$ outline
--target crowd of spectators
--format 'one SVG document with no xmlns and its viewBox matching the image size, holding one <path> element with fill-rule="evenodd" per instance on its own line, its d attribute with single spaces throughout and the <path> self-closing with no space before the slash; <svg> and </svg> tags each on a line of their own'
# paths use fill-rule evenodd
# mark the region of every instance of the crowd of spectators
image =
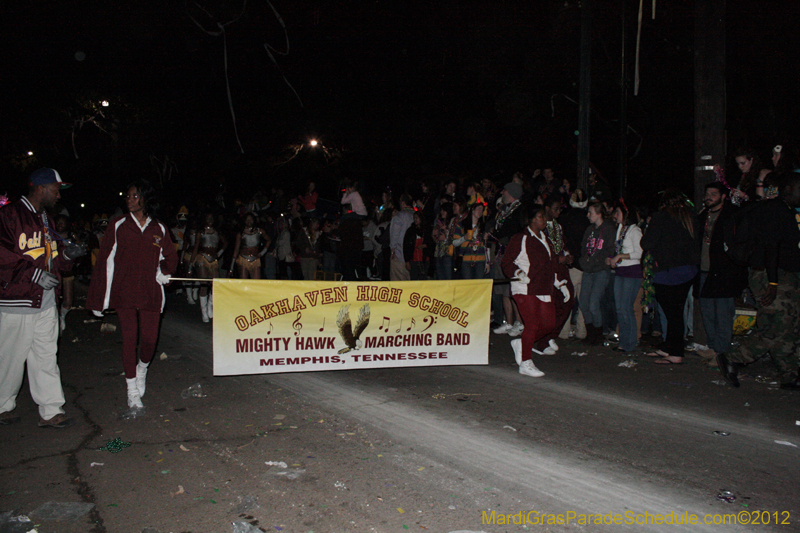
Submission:
<svg viewBox="0 0 800 533">
<path fill-rule="evenodd" d="M 400 193 L 371 184 L 343 181 L 337 198 L 324 198 L 314 182 L 306 182 L 296 196 L 278 188 L 257 190 L 249 199 L 230 200 L 221 193 L 212 202 L 183 205 L 172 215 L 172 236 L 180 259 L 179 276 L 206 279 L 222 276 L 250 279 L 373 281 L 493 279 L 492 328 L 495 334 L 526 338 L 526 352 L 546 354 L 558 351 L 557 338 L 575 338 L 594 346 L 604 343 L 625 354 L 643 351 L 659 365 L 682 364 L 687 345 L 737 387 L 739 369 L 767 353 L 778 362 L 788 387 L 798 388 L 794 349 L 800 324 L 800 306 L 794 295 L 800 273 L 800 231 L 795 220 L 793 192 L 798 179 L 797 162 L 788 146 L 775 146 L 770 169 L 749 148 L 736 151 L 735 160 L 743 175 L 729 183 L 722 172 L 707 188 L 700 210 L 679 190 L 667 189 L 652 206 L 630 205 L 613 197 L 609 186 L 594 172 L 585 191 L 548 168 L 496 178 L 423 179 Z M 532 312 L 528 288 L 514 288 L 523 274 L 529 284 L 535 277 L 527 253 L 538 258 L 543 251 L 555 262 L 546 267 L 556 278 L 552 293 L 533 295 L 551 301 L 554 324 L 525 331 L 541 312 Z M 748 339 L 760 339 L 771 324 L 791 333 L 757 348 L 750 341 L 731 346 L 736 309 L 747 305 L 758 310 L 758 326 Z M 98 213 L 91 228 L 65 228 L 75 240 L 84 240 L 92 251 L 80 273 L 89 272 L 109 217 Z M 208 284 L 185 282 L 181 288 L 190 304 L 200 303 L 200 317 L 207 322 L 213 315 L 213 300 Z M 693 343 L 695 303 L 702 319 L 703 343 Z M 534 238 L 545 247 L 539 250 L 526 241 L 513 243 L 514 257 L 503 257 L 517 235 Z M 662 338 L 654 349 L 644 350 L 643 337 Z M 524 296 L 526 313 L 519 310 L 520 295 Z M 62 317 L 71 304 L 66 298 Z"/>
</svg>

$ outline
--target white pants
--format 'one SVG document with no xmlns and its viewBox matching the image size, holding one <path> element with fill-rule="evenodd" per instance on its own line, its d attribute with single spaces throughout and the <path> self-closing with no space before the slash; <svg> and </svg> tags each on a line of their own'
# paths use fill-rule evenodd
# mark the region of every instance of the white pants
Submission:
<svg viewBox="0 0 800 533">
<path fill-rule="evenodd" d="M 30 391 L 34 401 L 39 407 L 39 415 L 46 420 L 64 412 L 63 407 L 65 400 L 56 359 L 58 332 L 57 308 L 54 306 L 39 313 L 29 314 L 0 313 L 0 382 L 0 413 L 11 411 L 16 407 L 16 398 L 21 387 L 26 363 Z"/>
</svg>

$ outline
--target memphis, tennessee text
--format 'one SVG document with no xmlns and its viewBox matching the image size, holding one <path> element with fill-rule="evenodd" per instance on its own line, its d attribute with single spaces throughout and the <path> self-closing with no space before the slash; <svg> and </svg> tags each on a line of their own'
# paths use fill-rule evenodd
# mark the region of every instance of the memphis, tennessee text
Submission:
<svg viewBox="0 0 800 533">
<path fill-rule="evenodd" d="M 322 356 L 284 357 L 265 359 L 259 359 L 259 366 L 277 366 L 338 363 L 345 364 L 347 361 L 347 357 L 351 358 L 352 362 L 359 363 L 381 361 L 398 361 L 436 359 L 448 359 L 448 353 L 444 351 L 440 352 L 410 352 L 370 354 L 343 356 L 338 355 L 330 356 Z"/>
</svg>

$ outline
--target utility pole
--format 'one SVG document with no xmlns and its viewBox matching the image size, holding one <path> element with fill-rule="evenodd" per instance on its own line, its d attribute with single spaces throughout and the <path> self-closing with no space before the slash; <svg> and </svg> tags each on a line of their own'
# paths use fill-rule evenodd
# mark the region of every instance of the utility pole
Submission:
<svg viewBox="0 0 800 533">
<path fill-rule="evenodd" d="M 627 91 L 626 68 L 626 7 L 625 9 L 626 0 L 620 0 L 621 24 L 621 52 L 620 97 L 619 138 L 619 197 L 625 198 L 627 191 L 627 178 L 626 174 L 627 168 Z"/>
<path fill-rule="evenodd" d="M 697 205 L 702 201 L 705 185 L 715 180 L 713 166 L 718 164 L 724 167 L 726 151 L 726 91 L 725 76 L 726 58 L 725 53 L 726 39 L 725 22 L 726 0 L 695 0 L 694 59 L 695 146 L 694 199 Z"/>
<path fill-rule="evenodd" d="M 591 0 L 581 0 L 580 74 L 579 85 L 579 117 L 578 140 L 577 163 L 578 187 L 584 190 L 588 190 L 588 182 L 590 159 L 590 119 L 591 81 L 591 46 L 592 24 L 592 11 Z"/>
</svg>

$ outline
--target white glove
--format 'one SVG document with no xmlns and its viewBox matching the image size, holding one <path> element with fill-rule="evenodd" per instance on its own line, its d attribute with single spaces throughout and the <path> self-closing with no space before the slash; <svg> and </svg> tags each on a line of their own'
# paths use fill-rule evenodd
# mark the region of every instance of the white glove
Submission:
<svg viewBox="0 0 800 533">
<path fill-rule="evenodd" d="M 103 317 L 103 313 L 102 311 L 98 311 L 94 310 L 92 312 L 95 317 L 101 318 Z"/>
<path fill-rule="evenodd" d="M 33 275 L 35 280 L 36 278 L 36 283 L 46 290 L 54 289 L 59 283 L 59 279 L 54 275 L 48 272 L 41 269 L 37 269 L 37 273 Z"/>
<path fill-rule="evenodd" d="M 560 290 L 563 295 L 564 299 L 564 303 L 568 302 L 570 299 L 570 294 L 567 286 L 565 284 L 560 287 Z"/>
<path fill-rule="evenodd" d="M 558 280 L 557 273 L 554 276 L 554 286 L 561 291 L 564 298 L 565 303 L 569 301 L 570 297 L 569 291 L 567 285 L 567 280 Z"/>
<path fill-rule="evenodd" d="M 170 275 L 166 275 L 161 272 L 158 268 L 156 275 L 156 281 L 161 285 L 165 285 L 169 282 L 171 277 Z"/>
<path fill-rule="evenodd" d="M 527 273 L 520 269 L 518 269 L 514 274 L 517 281 L 524 284 L 529 284 L 530 282 L 530 278 L 528 277 Z"/>
</svg>

